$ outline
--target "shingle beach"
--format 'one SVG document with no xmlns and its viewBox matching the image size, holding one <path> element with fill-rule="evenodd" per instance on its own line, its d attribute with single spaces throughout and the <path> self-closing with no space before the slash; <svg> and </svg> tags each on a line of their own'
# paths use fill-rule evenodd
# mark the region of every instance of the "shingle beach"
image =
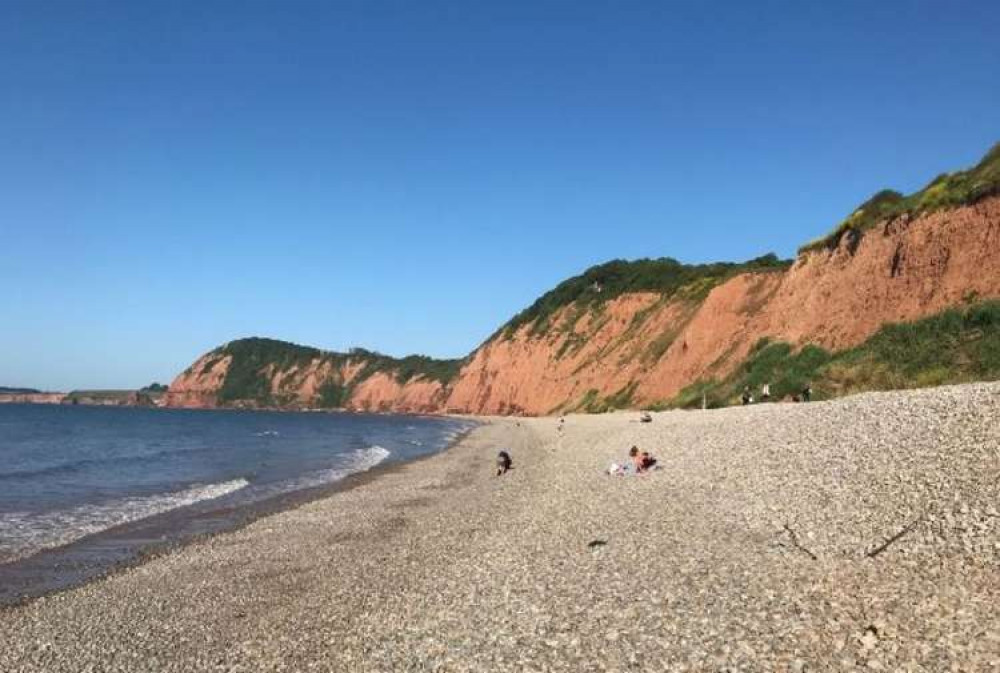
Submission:
<svg viewBox="0 0 1000 673">
<path fill-rule="evenodd" d="M 653 414 L 652 423 L 639 423 L 636 412 L 568 417 L 561 431 L 558 419 L 491 419 L 445 453 L 392 470 L 358 486 L 178 549 L 89 585 L 0 611 L 0 671 L 714 671 L 1000 671 L 1000 384 L 976 384 L 910 392 L 864 394 L 837 401 Z M 624 460 L 632 444 L 655 454 L 662 468 L 643 476 L 609 476 L 607 466 Z M 503 477 L 494 476 L 494 457 L 500 448 L 510 448 L 515 468 Z"/>
</svg>

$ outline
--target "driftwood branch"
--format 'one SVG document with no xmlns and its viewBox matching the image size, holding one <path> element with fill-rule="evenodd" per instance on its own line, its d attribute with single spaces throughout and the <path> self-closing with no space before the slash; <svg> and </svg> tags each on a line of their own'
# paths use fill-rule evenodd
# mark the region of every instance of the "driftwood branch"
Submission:
<svg viewBox="0 0 1000 673">
<path fill-rule="evenodd" d="M 800 543 L 797 535 L 793 529 L 788 526 L 788 524 L 784 524 L 784 530 L 788 532 L 793 545 L 795 548 L 807 555 L 814 561 L 818 560 L 818 557 L 811 551 Z"/>
<path fill-rule="evenodd" d="M 889 538 L 879 546 L 865 554 L 867 558 L 875 558 L 910 531 L 923 519 L 924 515 L 923 513 L 909 524 L 905 526 L 898 532 Z"/>
</svg>

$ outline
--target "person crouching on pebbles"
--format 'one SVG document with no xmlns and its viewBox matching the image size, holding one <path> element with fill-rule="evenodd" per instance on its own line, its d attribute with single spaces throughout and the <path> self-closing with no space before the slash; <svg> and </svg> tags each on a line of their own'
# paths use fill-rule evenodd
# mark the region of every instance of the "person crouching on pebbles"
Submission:
<svg viewBox="0 0 1000 673">
<path fill-rule="evenodd" d="M 502 449 L 498 454 L 496 462 L 497 468 L 496 476 L 501 476 L 511 469 L 512 465 L 512 459 L 509 453 Z"/>
</svg>

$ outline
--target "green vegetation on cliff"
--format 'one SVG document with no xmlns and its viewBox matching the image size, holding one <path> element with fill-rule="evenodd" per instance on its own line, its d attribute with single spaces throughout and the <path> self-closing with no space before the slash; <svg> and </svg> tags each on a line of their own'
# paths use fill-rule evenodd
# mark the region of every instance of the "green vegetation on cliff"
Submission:
<svg viewBox="0 0 1000 673">
<path fill-rule="evenodd" d="M 253 337 L 230 342 L 212 352 L 203 365 L 202 372 L 206 372 L 219 360 L 228 356 L 232 358 L 218 395 L 218 400 L 222 405 L 247 400 L 262 405 L 275 405 L 283 402 L 272 394 L 271 380 L 275 373 L 305 368 L 317 361 L 330 366 L 332 378 L 322 383 L 318 390 L 317 405 L 329 408 L 343 407 L 356 386 L 377 373 L 387 373 L 402 385 L 418 377 L 446 384 L 457 375 L 463 360 L 438 360 L 418 355 L 396 358 L 359 348 L 346 353 L 330 352 L 273 339 Z M 348 363 L 362 365 L 360 371 L 348 382 L 341 381 L 337 372 Z"/>
<path fill-rule="evenodd" d="M 770 382 L 772 398 L 779 399 L 800 393 L 806 383 L 811 383 L 815 398 L 820 399 L 863 391 L 903 389 L 986 380 L 1000 379 L 1000 300 L 974 304 L 964 309 L 951 309 L 916 322 L 887 324 L 859 346 L 832 354 L 813 345 L 796 350 L 786 343 L 761 340 L 738 369 L 723 380 L 700 380 L 686 387 L 663 407 L 696 408 L 702 404 L 702 395 L 710 408 L 737 403 L 742 390 L 748 385 L 757 397 L 762 384 Z"/>
<path fill-rule="evenodd" d="M 404 384 L 418 377 L 437 381 L 444 385 L 456 377 L 465 359 L 436 359 L 419 355 L 411 355 L 400 358 L 395 358 L 380 353 L 359 348 L 355 348 L 350 350 L 350 355 L 354 360 L 361 359 L 365 361 L 365 366 L 358 378 L 363 379 L 380 372 L 392 375 L 400 384 Z"/>
<path fill-rule="evenodd" d="M 558 284 L 508 321 L 487 340 L 510 339 L 520 330 L 532 343 L 527 348 L 551 346 L 554 360 L 578 356 L 591 342 L 596 345 L 572 365 L 571 377 L 598 367 L 612 370 L 634 361 L 650 367 L 664 356 L 714 288 L 739 274 L 782 272 L 793 263 L 770 254 L 741 263 L 684 264 L 672 258 L 615 260 L 592 267 Z M 999 305 L 990 303 L 945 312 L 912 324 L 888 325 L 856 348 L 832 354 L 814 346 L 798 348 L 764 339 L 754 346 L 743 365 L 724 380 L 696 380 L 662 406 L 683 407 L 726 404 L 737 400 L 744 387 L 769 383 L 774 399 L 797 393 L 809 381 L 818 397 L 875 389 L 902 388 L 1000 377 Z M 315 398 L 304 402 L 332 408 L 349 404 L 359 385 L 381 373 L 401 384 L 422 380 L 448 388 L 468 359 L 439 360 L 417 355 L 396 358 L 360 348 L 346 353 L 335 353 L 271 339 L 251 338 L 231 342 L 209 353 L 189 374 L 206 376 L 227 357 L 229 365 L 216 396 L 220 405 L 298 405 L 304 377 L 295 377 L 296 370 L 312 367 L 310 385 L 317 385 Z M 908 196 L 889 189 L 876 193 L 827 236 L 799 250 L 858 246 L 865 232 L 902 215 L 915 216 L 976 202 L 1000 193 L 1000 147 L 998 143 L 971 169 L 939 176 L 924 188 Z M 632 381 L 615 391 L 589 389 L 561 402 L 550 411 L 596 411 L 632 407 L 639 383 Z M 739 311 L 751 315 L 767 303 L 778 284 L 758 275 Z M 629 293 L 651 293 L 656 295 L 630 316 L 607 310 L 607 303 Z M 613 320 L 629 322 L 614 326 L 614 338 L 594 343 L 592 338 Z M 519 404 L 506 399 L 490 407 L 501 412 L 520 412 Z M 496 397 L 488 380 L 482 379 L 485 397 Z M 669 319 L 648 322 L 669 306 Z M 435 397 L 430 407 L 447 400 L 445 394 Z M 728 361 L 731 349 L 716 362 Z M 143 392 L 158 392 L 153 385 Z"/>
<path fill-rule="evenodd" d="M 261 404 L 273 404 L 269 372 L 286 371 L 295 367 L 304 367 L 315 359 L 322 357 L 324 353 L 318 349 L 272 339 L 254 337 L 229 342 L 215 351 L 203 370 L 207 370 L 215 360 L 228 356 L 232 357 L 228 370 L 218 394 L 219 403 L 227 403 L 239 400 L 253 400 Z M 337 358 L 340 354 L 329 354 L 330 357 Z"/>
<path fill-rule="evenodd" d="M 544 334 L 549 330 L 551 317 L 563 307 L 575 304 L 581 313 L 627 293 L 652 292 L 668 297 L 679 294 L 692 300 L 699 300 L 705 297 L 712 288 L 734 275 L 742 272 L 784 270 L 791 264 L 791 260 L 780 260 L 773 253 L 742 263 L 683 264 L 672 258 L 642 259 L 634 261 L 615 260 L 588 269 L 581 274 L 564 281 L 538 299 L 530 306 L 516 315 L 498 332 L 510 337 L 518 328 L 529 324 L 533 325 L 532 334 Z"/>
<path fill-rule="evenodd" d="M 829 234 L 800 248 L 800 253 L 825 248 L 836 249 L 846 236 L 849 244 L 856 246 L 864 232 L 878 224 L 906 214 L 914 216 L 963 205 L 971 204 L 989 196 L 1000 194 L 1000 143 L 996 143 L 976 166 L 968 170 L 941 174 L 924 188 L 908 196 L 892 190 L 882 190 L 860 206 Z"/>
</svg>

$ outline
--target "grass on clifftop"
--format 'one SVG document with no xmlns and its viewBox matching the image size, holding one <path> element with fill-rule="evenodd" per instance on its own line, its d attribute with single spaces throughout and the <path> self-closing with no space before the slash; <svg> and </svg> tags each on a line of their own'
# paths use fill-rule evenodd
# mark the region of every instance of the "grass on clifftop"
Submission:
<svg viewBox="0 0 1000 673">
<path fill-rule="evenodd" d="M 709 408 L 737 404 L 744 387 L 749 385 L 756 399 L 763 383 L 770 383 L 772 398 L 776 400 L 799 393 L 808 381 L 812 384 L 814 400 L 865 391 L 905 389 L 975 381 L 1000 379 L 1000 301 L 988 301 L 963 309 L 951 309 L 916 322 L 888 324 L 859 346 L 832 354 L 815 346 L 806 346 L 796 351 L 787 343 L 761 340 L 738 369 L 723 381 L 702 380 L 689 385 L 662 407 L 679 408 L 697 408 L 701 406 L 703 393 Z"/>
<path fill-rule="evenodd" d="M 683 264 L 671 258 L 647 259 L 632 261 L 616 260 L 587 269 L 584 273 L 564 281 L 538 299 L 530 306 L 516 315 L 497 332 L 509 337 L 521 326 L 532 324 L 532 335 L 548 333 L 552 316 L 563 307 L 576 304 L 581 310 L 605 303 L 627 293 L 654 292 L 668 297 L 680 293 L 692 300 L 701 300 L 714 287 L 735 274 L 748 271 L 766 271 L 787 269 L 791 260 L 781 260 L 771 253 L 743 263 L 718 263 L 694 265 Z"/>
<path fill-rule="evenodd" d="M 221 358 L 231 355 L 232 359 L 218 395 L 219 402 L 223 404 L 239 401 L 252 401 L 261 405 L 273 405 L 283 402 L 273 398 L 268 372 L 287 371 L 297 367 L 306 367 L 316 359 L 330 363 L 335 370 L 348 362 L 362 362 L 362 369 L 350 383 L 330 379 L 320 385 L 318 405 L 330 408 L 342 407 L 357 384 L 380 372 L 392 375 L 401 385 L 419 376 L 446 384 L 456 376 L 462 364 L 463 360 L 438 360 L 418 355 L 396 358 L 363 349 L 352 349 L 348 354 L 325 351 L 278 340 L 254 337 L 231 342 L 215 350 L 205 362 L 202 371 L 206 371 Z"/>
<path fill-rule="evenodd" d="M 996 143 L 976 166 L 968 170 L 941 174 L 924 188 L 908 196 L 893 190 L 880 191 L 859 207 L 829 234 L 800 248 L 800 253 L 826 248 L 835 250 L 846 236 L 851 245 L 856 245 L 865 231 L 878 224 L 906 214 L 914 216 L 963 205 L 971 204 L 989 196 L 1000 194 L 1000 143 Z"/>
</svg>

